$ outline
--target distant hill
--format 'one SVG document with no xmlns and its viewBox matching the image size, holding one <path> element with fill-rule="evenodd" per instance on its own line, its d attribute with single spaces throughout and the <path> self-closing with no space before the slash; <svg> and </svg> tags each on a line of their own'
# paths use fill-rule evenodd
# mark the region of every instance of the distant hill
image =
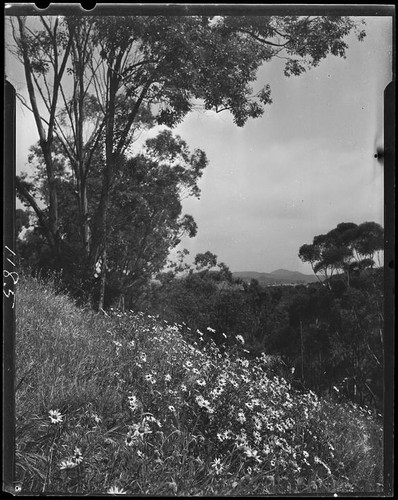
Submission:
<svg viewBox="0 0 398 500">
<path fill-rule="evenodd" d="M 296 284 L 306 284 L 318 281 L 317 277 L 314 275 L 309 275 L 298 272 L 291 271 L 283 269 L 279 269 L 269 273 L 250 271 L 234 272 L 233 275 L 235 278 L 239 278 L 249 283 L 252 279 L 256 279 L 260 284 L 264 286 Z"/>
</svg>

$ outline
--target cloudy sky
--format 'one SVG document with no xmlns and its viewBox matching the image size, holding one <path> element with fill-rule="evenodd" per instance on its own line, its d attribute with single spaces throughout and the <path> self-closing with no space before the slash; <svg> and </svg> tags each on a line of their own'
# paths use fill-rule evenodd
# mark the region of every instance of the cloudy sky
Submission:
<svg viewBox="0 0 398 500">
<path fill-rule="evenodd" d="M 392 18 L 380 17 L 367 17 L 367 37 L 361 43 L 351 36 L 346 59 L 331 57 L 304 75 L 287 78 L 283 76 L 283 61 L 275 60 L 263 66 L 258 75 L 258 84 L 271 83 L 273 101 L 261 118 L 248 122 L 244 128 L 235 127 L 228 113 L 192 113 L 176 130 L 190 145 L 205 150 L 210 162 L 199 184 L 202 190 L 201 200 L 185 200 L 184 211 L 193 215 L 198 225 L 198 235 L 192 239 L 185 239 L 179 247 L 189 249 L 191 255 L 208 250 L 214 253 L 234 271 L 253 270 L 267 273 L 280 268 L 311 273 L 309 266 L 301 262 L 297 255 L 301 244 L 311 243 L 314 236 L 328 231 L 341 222 L 375 221 L 383 225 L 384 198 L 383 167 L 373 158 L 375 145 L 383 144 L 383 90 L 392 79 Z"/>
<path fill-rule="evenodd" d="M 210 162 L 199 184 L 202 192 L 200 200 L 190 199 L 183 201 L 184 212 L 193 215 L 198 225 L 198 233 L 195 238 L 183 240 L 178 249 L 187 248 L 192 258 L 199 252 L 212 251 L 234 271 L 250 271 L 270 272 L 279 268 L 310 273 L 311 269 L 298 258 L 298 248 L 305 243 L 311 243 L 314 236 L 328 231 L 341 222 L 375 221 L 383 225 L 383 167 L 374 159 L 375 145 L 381 145 L 383 134 L 383 90 L 392 79 L 392 17 L 366 17 L 366 39 L 360 43 L 353 36 L 348 39 L 349 46 L 346 59 L 329 57 L 317 67 L 298 77 L 283 77 L 283 60 L 274 60 L 261 68 L 254 89 L 267 83 L 271 85 L 273 103 L 267 107 L 263 117 L 249 121 L 242 129 L 235 126 L 229 113 L 193 112 L 174 130 L 193 148 L 204 149 Z M 37 140 L 34 122 L 28 111 L 17 111 L 17 170 L 25 169 L 28 147 Z M 15 68 L 6 67 L 6 73 L 15 76 L 11 80 L 21 90 L 23 75 Z"/>
</svg>

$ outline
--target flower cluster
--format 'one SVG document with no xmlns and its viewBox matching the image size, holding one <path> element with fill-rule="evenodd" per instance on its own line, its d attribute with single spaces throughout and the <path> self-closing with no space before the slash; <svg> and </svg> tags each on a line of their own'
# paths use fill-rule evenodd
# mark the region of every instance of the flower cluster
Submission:
<svg viewBox="0 0 398 500">
<path fill-rule="evenodd" d="M 80 449 L 76 447 L 71 457 L 68 458 L 61 461 L 60 465 L 60 469 L 71 469 L 82 463 L 83 459 L 83 456 Z"/>
</svg>

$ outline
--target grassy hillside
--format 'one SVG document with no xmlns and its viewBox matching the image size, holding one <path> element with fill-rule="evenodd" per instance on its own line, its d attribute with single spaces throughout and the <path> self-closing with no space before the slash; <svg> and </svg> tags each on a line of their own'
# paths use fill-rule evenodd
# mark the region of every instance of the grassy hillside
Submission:
<svg viewBox="0 0 398 500">
<path fill-rule="evenodd" d="M 116 493 L 159 495 L 229 495 L 358 491 L 369 492 L 382 491 L 382 428 L 372 415 L 356 407 L 319 400 L 314 393 L 296 393 L 284 379 L 273 376 L 268 368 L 270 359 L 266 356 L 250 362 L 244 358 L 242 339 L 237 338 L 235 348 L 230 353 L 221 353 L 211 340 L 212 330 L 193 332 L 181 325 L 170 325 L 156 318 L 133 313 L 123 314 L 116 312 L 110 317 L 76 308 L 67 296 L 57 294 L 53 285 L 22 277 L 17 286 L 16 377 L 16 477 L 25 492 Z"/>
</svg>

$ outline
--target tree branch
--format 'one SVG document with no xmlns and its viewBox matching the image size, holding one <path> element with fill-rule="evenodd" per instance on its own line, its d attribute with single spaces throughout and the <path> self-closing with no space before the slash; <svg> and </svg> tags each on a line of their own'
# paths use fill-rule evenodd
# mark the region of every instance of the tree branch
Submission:
<svg viewBox="0 0 398 500">
<path fill-rule="evenodd" d="M 290 38 L 284 43 L 283 44 L 271 42 L 263 38 L 248 30 L 243 29 L 238 27 L 238 31 L 242 32 L 247 34 L 256 40 L 264 44 L 276 47 L 284 47 L 289 43 L 291 42 L 291 38 Z"/>
<path fill-rule="evenodd" d="M 143 101 L 148 90 L 152 83 L 152 79 L 148 77 L 148 80 L 144 86 L 137 101 L 136 102 L 132 111 L 129 115 L 127 123 L 121 135 L 116 149 L 116 153 L 119 154 L 123 150 L 129 132 L 138 112 L 139 108 Z"/>
<path fill-rule="evenodd" d="M 20 38 L 25 74 L 29 96 L 31 101 L 32 109 L 39 135 L 40 141 L 44 143 L 46 139 L 44 129 L 41 122 L 41 118 L 38 107 L 34 88 L 32 78 L 32 72 L 33 72 L 28 52 L 28 49 L 25 31 L 25 20 L 19 16 L 17 16 L 18 21 L 20 34 Z"/>
</svg>

